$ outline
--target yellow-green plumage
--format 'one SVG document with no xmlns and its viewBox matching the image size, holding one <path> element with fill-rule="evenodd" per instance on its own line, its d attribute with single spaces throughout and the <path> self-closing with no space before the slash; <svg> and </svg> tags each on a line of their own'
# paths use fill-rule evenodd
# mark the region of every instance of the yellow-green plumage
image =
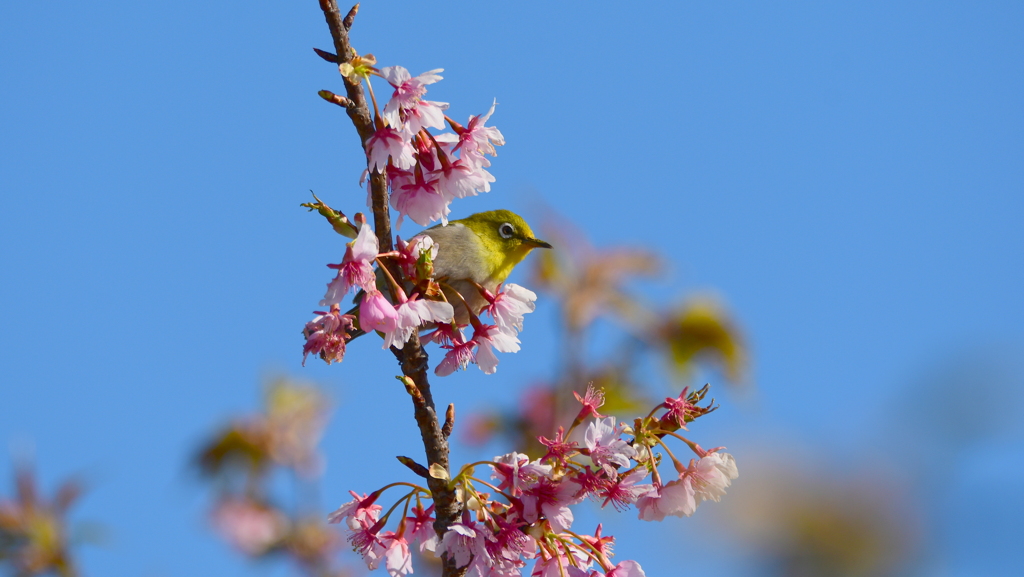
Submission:
<svg viewBox="0 0 1024 577">
<path fill-rule="evenodd" d="M 552 248 L 549 243 L 534 238 L 532 230 L 522 217 L 508 210 L 494 210 L 476 214 L 427 229 L 415 236 L 430 236 L 438 247 L 438 253 L 433 261 L 434 277 L 440 284 L 447 300 L 453 306 L 456 322 L 461 325 L 469 324 L 470 318 L 463 299 L 477 315 L 488 303 L 474 284 L 478 284 L 492 293 L 506 280 L 514 268 L 535 248 Z M 376 283 L 385 295 L 387 282 L 382 272 L 378 270 Z M 350 334 L 352 339 L 364 334 L 360 329 Z M 355 299 L 356 304 L 361 301 L 364 293 L 360 292 Z M 347 313 L 358 315 L 358 305 Z M 407 291 L 413 286 L 405 286 Z"/>
<path fill-rule="evenodd" d="M 451 293 L 451 289 L 458 291 L 476 314 L 488 303 L 472 283 L 477 283 L 493 293 L 499 284 L 504 282 L 517 264 L 521 262 L 535 247 L 551 248 L 548 243 L 534 238 L 532 230 L 522 217 L 508 210 L 495 210 L 475 214 L 463 219 L 452 221 L 446 226 L 439 225 L 426 230 L 419 234 L 431 237 L 438 246 L 438 253 L 434 263 L 435 278 L 449 287 L 445 289 L 446 297 L 455 308 L 457 323 L 467 324 L 469 317 L 459 297 Z"/>
</svg>

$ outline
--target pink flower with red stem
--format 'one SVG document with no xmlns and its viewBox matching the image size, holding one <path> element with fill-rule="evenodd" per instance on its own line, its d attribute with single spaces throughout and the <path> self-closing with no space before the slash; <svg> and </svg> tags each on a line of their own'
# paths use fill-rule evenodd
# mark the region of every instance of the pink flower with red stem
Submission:
<svg viewBox="0 0 1024 577">
<path fill-rule="evenodd" d="M 488 112 L 480 116 L 471 116 L 465 128 L 448 118 L 449 123 L 458 135 L 444 134 L 437 137 L 438 142 L 456 142 L 454 149 L 460 151 L 461 158 L 477 167 L 486 166 L 490 164 L 484 155 L 496 156 L 495 146 L 505 145 L 504 137 L 496 127 L 484 126 L 494 111 L 496 104 L 496 99 Z"/>
</svg>

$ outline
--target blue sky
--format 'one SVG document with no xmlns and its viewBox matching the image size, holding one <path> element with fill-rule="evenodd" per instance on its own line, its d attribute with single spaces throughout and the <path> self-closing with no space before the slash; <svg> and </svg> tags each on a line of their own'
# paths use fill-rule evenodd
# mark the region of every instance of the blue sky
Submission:
<svg viewBox="0 0 1024 577">
<path fill-rule="evenodd" d="M 754 396 L 729 395 L 706 429 L 742 460 L 744 452 L 768 460 L 801 454 L 810 467 L 841 475 L 885 466 L 906 471 L 904 483 L 928 527 L 922 575 L 996 574 L 1024 560 L 1008 537 L 1023 530 L 1024 430 L 1022 419 L 1024 295 L 1024 66 L 1024 7 L 1017 3 L 745 3 L 541 4 L 365 2 L 352 35 L 356 48 L 414 72 L 443 67 L 445 79 L 429 93 L 463 119 L 499 102 L 492 120 L 508 140 L 494 164 L 494 191 L 453 205 L 454 217 L 497 207 L 537 216 L 545 204 L 574 220 L 599 246 L 640 245 L 659 251 L 671 264 L 671 275 L 642 291 L 654 300 L 703 290 L 718 293 L 743 327 L 753 358 Z M 310 49 L 331 45 L 317 2 L 186 2 L 7 3 L 0 7 L 0 369 L 0 439 L 14 449 L 31 444 L 45 484 L 81 472 L 93 487 L 75 515 L 108 526 L 109 543 L 81 551 L 86 575 L 248 575 L 254 572 L 203 529 L 204 494 L 184 464 L 196 444 L 228 415 L 256 408 L 261 378 L 283 372 L 322 383 L 337 399 L 337 413 L 323 445 L 329 461 L 323 496 L 325 507 L 404 472 L 390 457 L 411 450 L 416 437 L 388 355 L 363 342 L 341 366 L 300 366 L 300 331 L 343 249 L 322 223 L 299 208 L 311 190 L 349 214 L 362 208 L 360 149 L 345 116 L 315 95 L 341 81 Z M 513 402 L 522 386 L 554 366 L 551 307 L 542 302 L 519 355 L 506 357 L 493 379 L 470 373 L 444 381 L 437 395 L 470 408 L 490 402 Z M 666 576 L 673 560 L 626 536 L 617 551 Z M 635 534 L 704 539 L 699 516 Z M 379 431 L 375 457 L 353 449 L 352 431 Z M 739 560 L 718 568 L 726 575 L 761 575 Z M 10 476 L 10 459 L 0 457 L 0 483 Z M 728 534 L 709 546 L 728 552 Z"/>
</svg>

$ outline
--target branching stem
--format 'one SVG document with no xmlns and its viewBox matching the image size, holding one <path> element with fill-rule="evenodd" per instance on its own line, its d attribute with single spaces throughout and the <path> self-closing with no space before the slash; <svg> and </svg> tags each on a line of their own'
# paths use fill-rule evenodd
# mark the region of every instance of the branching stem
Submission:
<svg viewBox="0 0 1024 577">
<path fill-rule="evenodd" d="M 412 380 L 420 394 L 412 396 L 415 419 L 420 430 L 429 467 L 435 463 L 449 471 L 449 446 L 438 419 L 427 376 L 428 358 L 420 343 L 418 334 L 414 332 L 402 349 L 392 349 L 401 366 L 403 374 Z M 374 228 L 381 252 L 389 252 L 394 248 L 389 209 L 386 173 L 374 170 L 369 175 L 371 204 L 374 220 Z M 346 18 L 339 12 L 336 0 L 318 0 L 333 39 L 338 65 L 348 63 L 357 55 L 350 43 L 349 32 L 357 10 L 351 10 Z M 462 505 L 458 501 L 454 490 L 443 480 L 430 477 L 427 482 L 434 500 L 436 520 L 433 527 L 440 538 L 462 514 Z M 342 76 L 348 100 L 353 104 L 344 108 L 356 129 L 365 150 L 367 142 L 375 132 L 374 123 L 361 82 Z M 446 556 L 443 561 L 442 577 L 462 577 L 468 568 L 459 568 L 453 558 Z M 395 279 L 402 279 L 401 272 L 396 262 L 382 262 Z"/>
</svg>

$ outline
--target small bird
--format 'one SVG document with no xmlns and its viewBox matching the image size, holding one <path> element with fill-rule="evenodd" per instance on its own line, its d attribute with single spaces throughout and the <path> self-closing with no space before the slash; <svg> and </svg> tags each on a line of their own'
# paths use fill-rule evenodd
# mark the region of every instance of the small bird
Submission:
<svg viewBox="0 0 1024 577">
<path fill-rule="evenodd" d="M 468 303 L 474 314 L 479 313 L 488 303 L 474 284 L 478 284 L 492 293 L 496 292 L 498 286 L 506 280 L 514 268 L 535 248 L 553 248 L 550 244 L 534 237 L 534 233 L 522 217 L 508 210 L 494 210 L 474 214 L 468 217 L 427 229 L 416 236 L 429 236 L 438 246 L 438 254 L 433 263 L 435 279 L 440 283 L 447 299 L 454 307 L 456 320 L 460 325 L 469 323 L 469 315 L 462 303 L 463 298 Z M 452 294 L 453 289 L 463 297 Z"/>
<path fill-rule="evenodd" d="M 476 285 L 494 294 L 515 267 L 535 248 L 553 248 L 550 244 L 534 237 L 531 229 L 522 217 L 508 210 L 494 210 L 476 214 L 422 231 L 413 237 L 429 236 L 437 246 L 437 255 L 433 260 L 433 278 L 440 286 L 445 298 L 454 308 L 454 320 L 460 325 L 469 325 L 471 316 L 466 305 L 477 315 L 489 304 Z M 359 319 L 360 304 L 366 294 L 360 290 L 354 300 L 357 305 L 346 313 Z M 376 283 L 387 299 L 386 281 L 382 270 L 378 270 Z M 348 333 L 348 341 L 365 334 L 360 327 Z M 404 287 L 407 292 L 414 287 L 408 285 Z"/>
</svg>

